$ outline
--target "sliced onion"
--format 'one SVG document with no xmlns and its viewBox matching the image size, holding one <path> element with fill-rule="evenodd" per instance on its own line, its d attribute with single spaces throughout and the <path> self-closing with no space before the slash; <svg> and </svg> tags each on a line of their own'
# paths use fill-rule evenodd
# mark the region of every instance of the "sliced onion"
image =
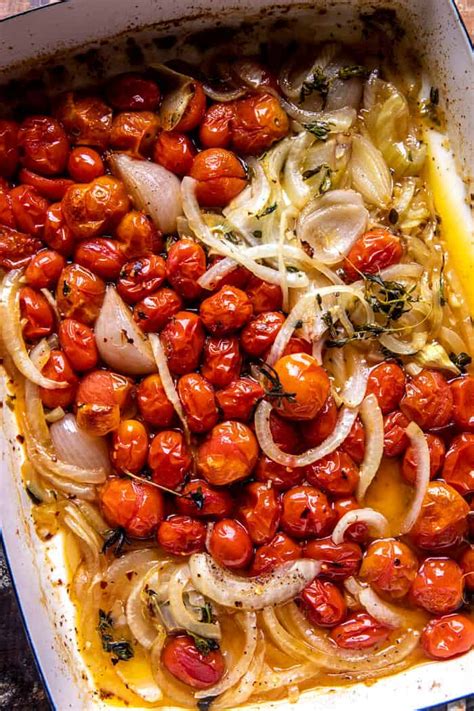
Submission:
<svg viewBox="0 0 474 711">
<path fill-rule="evenodd" d="M 158 633 L 157 637 L 150 652 L 150 663 L 152 670 L 153 676 L 157 685 L 161 690 L 164 696 L 180 705 L 180 707 L 188 709 L 195 706 L 193 695 L 190 687 L 181 682 L 167 672 L 161 660 L 161 656 L 164 645 L 167 639 L 167 634 L 163 628 Z"/>
<path fill-rule="evenodd" d="M 70 412 L 60 420 L 52 424 L 49 431 L 54 448 L 60 459 L 67 463 L 86 469 L 101 469 L 107 474 L 111 473 L 111 467 L 107 444 L 105 438 L 93 436 L 78 427 L 75 416 Z"/>
<path fill-rule="evenodd" d="M 227 90 L 223 89 L 221 90 L 214 87 L 206 80 L 203 84 L 203 89 L 205 94 L 214 101 L 219 102 L 231 102 L 243 97 L 247 93 L 246 89 L 229 87 Z"/>
<path fill-rule="evenodd" d="M 315 304 L 316 292 L 312 292 L 300 298 L 289 314 L 287 318 L 279 331 L 267 357 L 266 362 L 270 365 L 274 365 L 281 356 L 290 340 L 297 325 L 303 318 L 307 314 L 311 314 L 311 306 Z"/>
<path fill-rule="evenodd" d="M 414 422 L 410 422 L 405 431 L 414 450 L 414 459 L 416 463 L 415 495 L 401 527 L 401 533 L 408 533 L 414 525 L 420 514 L 430 479 L 430 453 L 426 437 L 418 425 Z"/>
<path fill-rule="evenodd" d="M 45 416 L 45 420 L 49 423 L 52 424 L 60 420 L 64 417 L 66 413 L 62 407 L 59 406 L 48 412 Z"/>
<path fill-rule="evenodd" d="M 128 689 L 137 695 L 146 702 L 150 704 L 155 704 L 163 699 L 163 695 L 162 691 L 154 681 L 151 671 L 144 668 L 144 663 L 143 659 L 137 658 L 127 659 L 127 664 L 119 665 L 115 668 L 115 672 Z"/>
<path fill-rule="evenodd" d="M 108 285 L 105 296 L 99 315 L 95 324 L 95 335 L 98 351 L 103 361 L 116 371 L 129 375 L 140 375 L 156 372 L 156 365 L 150 343 L 134 320 L 131 311 L 118 294 L 114 285 Z"/>
<path fill-rule="evenodd" d="M 360 411 L 360 415 L 365 431 L 365 447 L 364 458 L 360 467 L 360 472 L 359 481 L 357 489 L 357 498 L 359 502 L 364 498 L 367 490 L 375 476 L 379 468 L 383 456 L 384 438 L 384 427 L 383 416 L 376 397 L 373 393 L 364 398 Z"/>
<path fill-rule="evenodd" d="M 420 264 L 414 263 L 407 263 L 405 264 L 397 264 L 380 270 L 380 277 L 384 280 L 388 280 L 399 281 L 403 279 L 418 279 L 423 273 L 424 269 Z M 351 285 L 358 288 L 364 288 L 364 280 L 359 280 L 351 283 Z"/>
<path fill-rule="evenodd" d="M 351 349 L 346 356 L 347 361 L 350 361 L 351 369 L 351 373 L 345 382 L 344 388 L 340 394 L 340 398 L 347 407 L 358 407 L 364 399 L 366 391 L 369 374 L 369 370 L 365 358 L 361 355 L 356 353 Z"/>
<path fill-rule="evenodd" d="M 280 96 L 280 103 L 282 107 L 290 117 L 304 125 L 315 123 L 322 123 L 327 124 L 328 133 L 343 133 L 349 131 L 357 117 L 357 113 L 353 108 L 347 107 L 330 111 L 312 111 L 302 108 L 296 104 Z"/>
<path fill-rule="evenodd" d="M 302 174 L 303 170 L 303 166 L 307 151 L 314 141 L 314 137 L 308 131 L 303 131 L 299 135 L 292 139 L 292 144 L 285 163 L 283 179 L 283 186 L 291 202 L 295 207 L 300 209 L 307 203 L 311 196 L 311 191 Z"/>
<path fill-rule="evenodd" d="M 368 138 L 357 134 L 352 137 L 351 171 L 352 179 L 352 184 L 355 190 L 362 194 L 366 202 L 381 208 L 386 208 L 391 199 L 393 186 L 390 172 L 381 153 Z"/>
<path fill-rule="evenodd" d="M 160 339 L 157 334 L 150 334 L 150 342 L 153 354 L 166 396 L 173 406 L 183 426 L 187 439 L 190 437 L 188 423 L 176 388 L 170 371 L 165 353 Z"/>
<path fill-rule="evenodd" d="M 349 527 L 355 523 L 364 522 L 370 529 L 374 529 L 381 538 L 387 537 L 390 533 L 390 529 L 388 521 L 384 515 L 371 508 L 362 508 L 350 511 L 342 516 L 336 525 L 332 533 L 332 539 L 335 544 L 339 544 L 343 542 L 345 533 Z"/>
<path fill-rule="evenodd" d="M 235 686 L 230 688 L 212 703 L 214 711 L 218 709 L 232 709 L 242 704 L 248 700 L 253 693 L 257 691 L 257 684 L 263 668 L 266 648 L 262 631 L 257 631 L 257 646 L 252 660 L 246 672 Z"/>
<path fill-rule="evenodd" d="M 151 66 L 160 82 L 160 88 L 163 92 L 164 96 L 161 102 L 159 111 L 161 128 L 166 131 L 171 131 L 177 126 L 195 93 L 195 80 L 191 77 L 176 71 L 163 64 L 155 64 Z"/>
<path fill-rule="evenodd" d="M 143 566 L 143 571 L 131 590 L 127 600 L 125 613 L 130 630 L 136 640 L 146 649 L 151 649 L 158 633 L 156 627 L 144 613 L 144 605 L 142 599 L 142 592 L 147 575 L 151 568 L 156 566 L 155 561 L 150 561 Z"/>
<path fill-rule="evenodd" d="M 269 605 L 279 604 L 293 598 L 310 582 L 318 575 L 320 568 L 320 562 L 307 559 L 298 560 L 278 567 L 272 573 L 254 578 L 246 578 L 235 575 L 217 565 L 209 554 L 199 553 L 191 556 L 189 562 L 191 577 L 194 587 L 204 595 L 217 603 L 227 607 L 249 610 L 260 610 Z"/>
<path fill-rule="evenodd" d="M 169 601 L 171 613 L 177 625 L 186 630 L 192 633 L 207 639 L 221 639 L 221 632 L 219 622 L 211 623 L 203 622 L 197 619 L 189 610 L 184 603 L 183 596 L 186 587 L 190 581 L 190 572 L 188 566 L 182 566 L 176 570 L 170 581 L 169 588 Z"/>
<path fill-rule="evenodd" d="M 249 215 L 257 215 L 264 209 L 271 196 L 271 187 L 262 165 L 257 159 L 250 157 L 247 161 L 248 168 L 251 173 L 252 177 L 250 184 L 231 201 L 227 207 L 223 210 L 223 214 L 231 221 L 233 221 L 233 215 L 244 209 Z"/>
<path fill-rule="evenodd" d="M 99 556 L 103 542 L 101 538 L 88 523 L 83 515 L 74 504 L 70 503 L 65 507 L 64 523 L 75 535 L 82 542 L 81 549 L 85 557 L 85 562 L 91 579 L 99 571 Z"/>
<path fill-rule="evenodd" d="M 287 454 L 280 449 L 273 439 L 270 426 L 270 417 L 273 407 L 267 402 L 263 400 L 258 405 L 255 415 L 255 430 L 260 447 L 269 458 L 283 466 L 295 468 L 309 465 L 333 452 L 345 441 L 351 430 L 357 416 L 357 409 L 342 407 L 335 428 L 329 437 L 318 446 L 298 455 Z"/>
<path fill-rule="evenodd" d="M 236 269 L 239 265 L 232 259 L 228 257 L 220 260 L 211 266 L 196 282 L 203 288 L 207 290 L 213 290 L 220 280 Z"/>
<path fill-rule="evenodd" d="M 124 183 L 136 207 L 147 213 L 159 229 L 166 234 L 176 232 L 177 219 L 183 212 L 182 207 L 179 178 L 159 164 L 144 160 L 135 159 L 123 153 L 112 153 L 108 160 L 113 174 L 118 176 Z"/>
<path fill-rule="evenodd" d="M 313 679 L 320 674 L 320 669 L 313 664 L 309 662 L 308 663 L 280 671 L 276 671 L 269 668 L 265 669 L 258 682 L 257 687 L 257 692 L 262 693 L 273 691 L 296 684 Z"/>
<path fill-rule="evenodd" d="M 407 619 L 397 612 L 377 595 L 370 586 L 361 583 L 352 576 L 343 582 L 346 590 L 358 600 L 362 607 L 364 607 L 369 614 L 381 623 L 389 627 L 396 628 L 403 626 Z"/>
<path fill-rule="evenodd" d="M 268 607 L 262 611 L 262 617 L 265 627 L 267 633 L 278 648 L 296 660 L 301 661 L 307 661 L 312 652 L 311 648 L 304 640 L 300 640 L 296 638 L 283 627 L 277 617 L 274 608 Z M 321 663 L 322 659 L 315 654 L 312 659 L 313 663 L 316 662 Z"/>
</svg>

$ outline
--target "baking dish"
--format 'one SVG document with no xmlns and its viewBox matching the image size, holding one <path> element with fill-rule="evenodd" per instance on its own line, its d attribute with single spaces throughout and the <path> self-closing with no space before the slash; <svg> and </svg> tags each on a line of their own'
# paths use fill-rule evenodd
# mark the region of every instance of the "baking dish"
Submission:
<svg viewBox="0 0 474 711">
<path fill-rule="evenodd" d="M 208 2 L 161 4 L 154 2 L 139 2 L 136 6 L 114 3 L 113 13 L 108 1 L 72 0 L 66 3 L 3 22 L 0 28 L 3 49 L 0 59 L 1 84 L 11 79 L 20 80 L 26 74 L 37 78 L 41 72 L 41 57 L 63 50 L 68 54 L 54 59 L 53 64 L 64 70 L 46 73 L 47 80 L 61 88 L 70 83 L 79 83 L 98 70 L 116 72 L 142 58 L 138 53 L 142 48 L 146 61 L 159 53 L 165 42 L 149 44 L 150 38 L 200 31 L 208 27 L 218 27 L 219 32 L 245 21 L 254 28 L 272 25 L 285 29 L 282 21 L 290 12 L 303 34 L 316 25 L 323 40 L 336 28 L 336 36 L 348 41 L 360 32 L 359 13 L 384 9 L 383 3 L 314 3 L 310 5 L 291 3 L 270 7 L 264 2 L 247 2 L 236 8 L 229 2 L 220 3 L 221 16 L 216 20 L 214 4 Z M 8 407 L 4 407 L 4 426 L 2 492 L 2 522 L 6 547 L 28 630 L 53 702 L 57 708 L 85 708 L 106 706 L 97 695 L 92 695 L 81 660 L 75 651 L 73 613 L 66 591 L 67 573 L 61 555 L 60 541 L 54 539 L 46 549 L 37 541 L 28 516 L 29 502 L 20 485 L 19 469 L 21 450 L 16 438 L 15 424 Z M 446 102 L 450 139 L 464 174 L 468 179 L 473 155 L 470 80 L 472 60 L 469 44 L 453 5 L 448 2 L 391 3 L 390 10 L 397 9 L 399 24 L 416 38 L 416 47 L 439 87 Z M 369 687 L 361 685 L 338 690 L 337 697 L 329 689 L 316 696 L 319 706 L 344 708 L 349 703 L 357 707 L 383 703 L 389 693 L 403 685 L 405 693 L 404 708 L 416 708 L 472 692 L 472 654 L 467 657 L 446 663 L 415 668 L 401 676 L 384 679 Z M 298 703 L 299 708 L 311 708 L 316 698 L 314 693 L 303 695 Z M 12 83 L 9 92 L 20 91 L 22 84 Z M 118 35 L 117 39 L 102 41 Z"/>
</svg>

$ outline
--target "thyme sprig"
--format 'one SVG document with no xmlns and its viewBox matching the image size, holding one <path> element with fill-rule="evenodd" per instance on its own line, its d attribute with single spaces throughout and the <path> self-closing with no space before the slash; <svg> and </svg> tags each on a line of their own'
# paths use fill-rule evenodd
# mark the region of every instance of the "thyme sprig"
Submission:
<svg viewBox="0 0 474 711">
<path fill-rule="evenodd" d="M 363 273 L 365 297 L 375 312 L 384 314 L 387 323 L 398 320 L 401 316 L 411 310 L 411 304 L 416 300 L 412 295 L 417 286 L 415 285 L 407 289 L 400 283 L 395 281 L 385 280 L 378 274 L 369 274 Z"/>
<path fill-rule="evenodd" d="M 303 126 L 309 132 L 316 136 L 319 140 L 326 141 L 334 123 L 329 121 L 316 121 Z"/>
<path fill-rule="evenodd" d="M 121 661 L 128 661 L 134 656 L 134 652 L 129 642 L 122 639 L 118 640 L 114 639 L 113 632 L 113 622 L 111 614 L 99 608 L 99 617 L 97 629 L 101 638 L 102 647 L 105 652 L 112 654 L 111 660 L 114 665 Z"/>
<path fill-rule="evenodd" d="M 121 527 L 117 527 L 106 532 L 105 537 L 106 535 L 102 548 L 102 553 L 106 553 L 110 549 L 112 549 L 115 557 L 120 557 L 124 546 L 130 544 L 131 542 L 127 537 L 125 529 Z"/>
<path fill-rule="evenodd" d="M 283 399 L 289 402 L 295 402 L 296 393 L 290 393 L 285 391 L 282 384 L 279 376 L 276 370 L 272 366 L 260 360 L 256 367 L 270 384 L 270 388 L 265 388 L 265 397 L 271 400 L 275 400 L 277 403 L 281 403 Z"/>
</svg>

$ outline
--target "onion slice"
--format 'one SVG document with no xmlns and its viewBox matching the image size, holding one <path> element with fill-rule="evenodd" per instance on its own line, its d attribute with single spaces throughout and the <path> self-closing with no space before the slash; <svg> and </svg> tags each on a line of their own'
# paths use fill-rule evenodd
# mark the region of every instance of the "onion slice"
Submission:
<svg viewBox="0 0 474 711">
<path fill-rule="evenodd" d="M 360 468 L 360 472 L 359 481 L 357 489 L 357 498 L 360 502 L 365 496 L 366 492 L 377 472 L 381 462 L 383 454 L 384 438 L 384 429 L 383 416 L 376 397 L 374 394 L 370 394 L 364 400 L 360 410 L 360 414 L 365 431 L 366 438 L 364 458 Z"/>
<path fill-rule="evenodd" d="M 78 427 L 75 416 L 70 413 L 51 425 L 49 431 L 54 449 L 60 459 L 66 463 L 88 470 L 100 469 L 107 474 L 111 473 L 111 466 L 107 444 L 105 438 L 93 436 Z"/>
<path fill-rule="evenodd" d="M 415 483 L 415 495 L 401 527 L 401 534 L 408 533 L 414 525 L 421 511 L 421 510 L 430 479 L 430 454 L 426 438 L 423 432 L 415 422 L 410 422 L 405 431 L 410 440 L 411 445 L 414 449 L 414 457 L 417 467 Z"/>
<path fill-rule="evenodd" d="M 173 406 L 182 424 L 187 439 L 189 442 L 190 434 L 188 424 L 181 402 L 170 371 L 165 353 L 160 339 L 157 334 L 150 334 L 150 342 L 153 354 L 163 386 L 166 396 Z"/>
<path fill-rule="evenodd" d="M 159 81 L 160 88 L 164 95 L 159 108 L 160 124 L 161 128 L 165 131 L 171 131 L 177 126 L 195 93 L 195 80 L 191 77 L 180 72 L 174 70 L 163 64 L 152 64 L 151 68 L 156 75 Z"/>
<path fill-rule="evenodd" d="M 340 395 L 341 399 L 347 407 L 358 407 L 364 399 L 366 391 L 369 373 L 366 360 L 362 355 L 357 354 L 351 349 L 346 359 L 351 362 L 352 367 L 352 371 L 347 379 L 344 387 Z"/>
<path fill-rule="evenodd" d="M 266 646 L 262 632 L 258 630 L 257 637 L 257 644 L 254 656 L 246 672 L 241 678 L 238 683 L 229 689 L 211 704 L 214 711 L 218 709 L 233 709 L 248 700 L 251 695 L 255 692 L 259 678 L 263 668 Z"/>
<path fill-rule="evenodd" d="M 388 521 L 384 515 L 371 508 L 363 508 L 350 511 L 342 516 L 336 525 L 332 533 L 332 539 L 335 544 L 339 544 L 343 542 L 345 533 L 349 527 L 355 523 L 363 522 L 367 524 L 371 529 L 375 529 L 379 537 L 384 538 L 390 534 L 390 529 Z"/>
<path fill-rule="evenodd" d="M 351 576 L 344 583 L 346 589 L 353 595 L 372 617 L 388 627 L 397 628 L 402 627 L 406 621 L 405 617 L 395 610 L 378 596 L 370 586 L 362 584 Z"/>
<path fill-rule="evenodd" d="M 207 639 L 221 639 L 221 632 L 219 623 L 208 623 L 197 620 L 195 616 L 189 611 L 184 602 L 183 597 L 184 592 L 190 581 L 190 573 L 187 565 L 177 569 L 171 578 L 169 586 L 169 598 L 170 610 L 176 624 L 182 628 L 194 634 Z"/>
</svg>

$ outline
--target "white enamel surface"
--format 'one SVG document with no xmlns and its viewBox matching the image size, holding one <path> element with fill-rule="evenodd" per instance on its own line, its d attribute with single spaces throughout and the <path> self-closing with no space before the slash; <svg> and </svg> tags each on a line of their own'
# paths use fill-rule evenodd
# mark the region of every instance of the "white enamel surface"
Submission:
<svg viewBox="0 0 474 711">
<path fill-rule="evenodd" d="M 89 683 L 80 675 L 85 671 L 74 641 L 74 612 L 63 585 L 57 584 L 67 576 L 62 559 L 61 540 L 56 538 L 46 546 L 36 538 L 29 513 L 30 502 L 21 485 L 19 450 L 13 418 L 8 408 L 3 407 L 3 434 L 0 443 L 2 453 L 0 483 L 1 519 L 5 546 L 29 632 L 54 704 L 59 711 L 110 708 L 93 695 Z M 126 29 L 186 17 L 186 26 L 195 29 L 214 25 L 217 3 L 220 9 L 219 18 L 228 24 L 273 5 L 266 0 L 195 0 L 192 4 L 183 0 L 134 0 L 70 0 L 65 3 L 49 7 L 0 23 L 0 83 L 10 76 L 21 74 L 21 69 L 12 70 L 12 66 L 23 61 L 119 33 Z M 450 138 L 466 175 L 473 174 L 474 135 L 472 114 L 472 56 L 469 44 L 452 4 L 447 0 L 391 0 L 390 7 L 399 10 L 405 24 L 414 28 L 415 43 L 438 86 L 448 117 Z M 363 709 L 393 708 L 414 709 L 461 697 L 473 691 L 474 652 L 467 656 L 439 664 L 426 664 L 394 677 L 382 679 L 370 686 L 360 684 L 349 687 L 302 694 L 298 702 L 291 706 L 295 711 Z M 342 40 L 350 40 L 354 34 L 345 20 L 354 18 L 360 10 L 373 10 L 374 6 L 389 4 L 376 1 L 328 2 L 316 0 L 311 8 L 328 7 L 327 15 L 317 15 L 312 11 L 296 9 L 294 14 L 308 16 L 318 24 L 320 39 L 331 29 L 336 21 L 344 25 L 339 31 Z M 263 704 L 258 708 L 286 709 L 290 704 L 283 702 Z M 178 34 L 181 28 L 171 24 L 162 34 Z M 192 17 L 207 11 L 209 19 Z M 115 73 L 123 68 L 115 65 Z"/>
</svg>

